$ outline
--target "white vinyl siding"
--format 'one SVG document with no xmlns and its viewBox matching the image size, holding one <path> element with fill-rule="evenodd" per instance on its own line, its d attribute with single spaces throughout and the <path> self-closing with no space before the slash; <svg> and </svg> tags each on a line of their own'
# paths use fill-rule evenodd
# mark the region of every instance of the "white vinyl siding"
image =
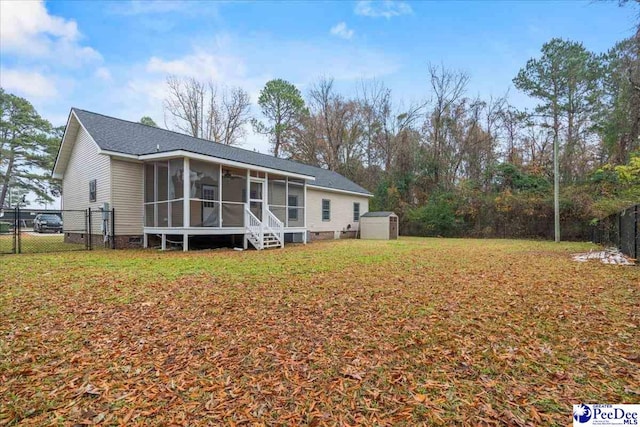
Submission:
<svg viewBox="0 0 640 427">
<path fill-rule="evenodd" d="M 111 197 L 112 203 L 110 208 L 115 209 L 115 229 L 116 235 L 139 235 L 143 233 L 143 208 L 144 204 L 143 191 L 143 164 L 115 159 L 111 159 L 111 188 L 112 192 Z"/>
<path fill-rule="evenodd" d="M 361 196 L 329 191 L 325 191 L 317 188 L 307 188 L 307 228 L 311 231 L 333 231 L 337 232 L 345 230 L 350 225 L 350 230 L 358 230 L 358 222 L 353 221 L 353 216 L 354 203 L 360 203 L 360 215 L 368 212 L 369 198 L 365 196 Z M 322 221 L 322 199 L 330 200 L 330 205 L 331 213 L 329 221 Z"/>
<path fill-rule="evenodd" d="M 72 149 L 63 179 L 62 192 L 62 206 L 64 210 L 85 210 L 89 208 L 97 210 L 106 202 L 110 202 L 111 189 L 110 170 L 110 158 L 106 155 L 98 154 L 98 148 L 84 128 L 80 127 L 75 143 Z M 84 215 L 68 212 L 63 219 L 65 231 L 78 230 L 84 229 Z M 93 203 L 89 201 L 89 181 L 96 179 L 96 199 Z M 93 233 L 100 234 L 100 221 L 93 221 Z"/>
</svg>

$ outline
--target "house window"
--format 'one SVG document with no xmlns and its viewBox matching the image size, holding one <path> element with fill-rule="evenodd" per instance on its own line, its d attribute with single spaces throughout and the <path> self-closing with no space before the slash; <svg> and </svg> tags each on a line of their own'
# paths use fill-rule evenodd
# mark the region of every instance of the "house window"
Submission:
<svg viewBox="0 0 640 427">
<path fill-rule="evenodd" d="M 203 200 L 208 200 L 217 201 L 218 198 L 217 193 L 217 187 L 210 185 L 202 185 L 202 200 L 203 198 L 202 206 L 206 208 L 212 208 L 216 207 L 216 202 L 211 202 L 205 201 Z"/>
<path fill-rule="evenodd" d="M 289 213 L 288 216 L 289 220 L 293 221 L 297 221 L 298 219 L 298 196 L 296 195 L 289 195 L 288 198 Z"/>
<path fill-rule="evenodd" d="M 89 201 L 91 202 L 95 202 L 97 197 L 97 181 L 98 180 L 94 179 L 89 181 Z"/>
<path fill-rule="evenodd" d="M 358 222 L 359 221 L 360 213 L 360 203 L 355 203 L 354 201 L 353 208 L 353 220 L 354 222 Z"/>
<path fill-rule="evenodd" d="M 330 221 L 330 206 L 331 208 L 330 200 L 326 199 L 322 199 L 322 220 L 325 221 Z"/>
</svg>

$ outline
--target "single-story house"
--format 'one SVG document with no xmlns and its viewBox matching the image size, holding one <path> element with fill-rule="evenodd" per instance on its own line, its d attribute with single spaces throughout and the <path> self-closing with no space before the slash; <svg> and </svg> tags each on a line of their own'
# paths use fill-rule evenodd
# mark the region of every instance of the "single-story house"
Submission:
<svg viewBox="0 0 640 427">
<path fill-rule="evenodd" d="M 231 146 L 224 145 L 159 128 L 72 108 L 53 170 L 53 177 L 62 180 L 62 210 L 76 210 L 108 208 L 114 210 L 114 231 L 117 247 L 133 246 L 137 243 L 147 247 L 151 239 L 158 239 L 164 249 L 168 239 L 179 239 L 185 251 L 189 248 L 189 236 L 242 236 L 245 249 L 249 242 L 258 249 L 284 245 L 285 241 L 307 242 L 307 235 L 312 239 L 336 238 L 357 232 L 360 216 L 367 212 L 371 195 L 368 191 L 336 172 Z M 84 237 L 65 231 L 67 241 L 77 241 Z M 65 220 L 65 228 L 79 229 Z"/>
</svg>

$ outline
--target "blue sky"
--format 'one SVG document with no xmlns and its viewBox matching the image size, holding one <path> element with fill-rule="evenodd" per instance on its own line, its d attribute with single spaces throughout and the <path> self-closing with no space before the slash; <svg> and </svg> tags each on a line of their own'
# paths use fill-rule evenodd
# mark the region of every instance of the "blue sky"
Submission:
<svg viewBox="0 0 640 427">
<path fill-rule="evenodd" d="M 471 78 L 467 95 L 496 96 L 509 92 L 512 104 L 522 107 L 533 103 L 512 87 L 511 80 L 529 58 L 537 55 L 543 43 L 555 37 L 582 41 L 591 51 L 604 52 L 616 42 L 631 35 L 636 11 L 632 6 L 618 7 L 616 2 L 568 1 L 562 2 L 540 1 L 409 2 L 397 1 L 284 2 L 140 1 L 99 2 L 95 1 L 18 2 L 0 1 L 0 85 L 8 91 L 28 98 L 43 116 L 57 125 L 63 125 L 72 106 L 132 120 L 148 115 L 163 124 L 162 102 L 167 74 L 197 77 L 247 89 L 254 101 L 265 82 L 273 78 L 283 78 L 294 83 L 305 93 L 310 84 L 322 76 L 334 77 L 338 88 L 346 94 L 354 93 L 358 80 L 376 77 L 390 87 L 396 100 L 419 101 L 429 98 L 426 68 L 429 62 L 466 71 Z M 269 147 L 263 138 L 250 134 L 243 147 L 266 152 Z"/>
</svg>

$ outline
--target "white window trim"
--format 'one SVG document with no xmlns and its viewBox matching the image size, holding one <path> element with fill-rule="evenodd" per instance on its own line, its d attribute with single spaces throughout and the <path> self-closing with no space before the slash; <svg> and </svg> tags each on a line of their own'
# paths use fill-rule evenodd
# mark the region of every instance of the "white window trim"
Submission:
<svg viewBox="0 0 640 427">
<path fill-rule="evenodd" d="M 322 199 L 321 206 L 321 217 L 323 222 L 330 222 L 331 220 L 331 199 Z M 328 210 L 327 208 L 328 215 L 328 219 L 325 219 L 324 216 L 325 208 L 324 210 L 324 205 L 325 201 L 328 202 Z"/>
</svg>

